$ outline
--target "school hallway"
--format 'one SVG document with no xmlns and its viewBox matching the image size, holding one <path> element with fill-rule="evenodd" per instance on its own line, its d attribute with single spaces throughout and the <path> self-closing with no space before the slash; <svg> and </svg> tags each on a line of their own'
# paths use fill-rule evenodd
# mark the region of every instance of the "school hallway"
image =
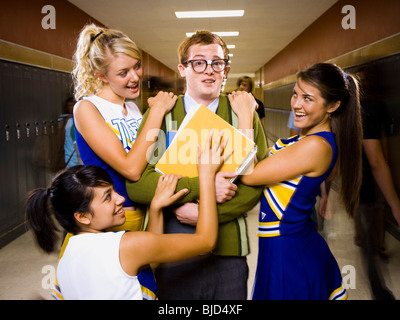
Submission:
<svg viewBox="0 0 400 320">
<path fill-rule="evenodd" d="M 34 243 L 32 233 L 26 232 L 0 250 L 0 300 L 9 300 L 51 299 L 51 287 L 58 257 L 58 253 L 48 255 L 40 251 Z M 348 300 L 372 300 L 367 276 L 363 266 L 361 248 L 354 244 L 354 221 L 348 218 L 341 204 L 338 200 L 338 194 L 332 189 L 329 197 L 332 213 L 332 219 L 324 221 L 323 234 L 337 260 L 346 286 L 348 286 Z M 386 262 L 379 258 L 377 259 L 387 287 L 392 292 L 396 299 L 400 299 L 400 242 L 386 231 L 386 247 L 389 258 Z M 249 234 L 251 245 L 251 253 L 248 257 L 248 263 L 250 271 L 248 285 L 250 298 L 257 260 L 257 227 L 259 204 L 254 209 L 249 212 L 247 220 Z"/>
</svg>

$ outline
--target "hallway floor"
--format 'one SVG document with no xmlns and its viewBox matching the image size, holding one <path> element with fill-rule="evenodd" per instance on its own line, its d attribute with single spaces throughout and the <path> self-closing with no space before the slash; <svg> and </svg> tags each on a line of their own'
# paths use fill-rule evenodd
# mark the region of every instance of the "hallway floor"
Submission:
<svg viewBox="0 0 400 320">
<path fill-rule="evenodd" d="M 58 257 L 58 253 L 48 255 L 40 251 L 34 243 L 31 232 L 27 232 L 0 250 L 0 300 L 22 300 L 43 298 L 51 299 L 51 288 L 53 281 Z M 362 263 L 361 249 L 354 244 L 354 228 L 353 221 L 347 217 L 337 198 L 337 194 L 332 190 L 330 194 L 330 200 L 332 211 L 332 216 L 331 220 L 325 220 L 323 234 L 339 264 L 345 284 L 348 286 L 348 300 L 372 300 L 367 276 Z M 389 258 L 387 262 L 377 259 L 387 286 L 392 292 L 396 299 L 400 299 L 400 242 L 386 232 L 386 245 Z M 258 205 L 249 214 L 247 219 L 248 229 L 251 240 L 251 254 L 247 257 L 250 271 L 248 287 L 250 297 L 254 277 L 257 258 L 257 233 Z"/>
</svg>

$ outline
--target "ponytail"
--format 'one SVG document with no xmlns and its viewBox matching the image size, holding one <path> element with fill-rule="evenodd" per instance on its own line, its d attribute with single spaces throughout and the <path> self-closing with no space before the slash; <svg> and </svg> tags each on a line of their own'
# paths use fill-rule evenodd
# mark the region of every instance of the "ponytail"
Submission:
<svg viewBox="0 0 400 320">
<path fill-rule="evenodd" d="M 39 245 L 45 252 L 50 253 L 54 251 L 56 240 L 57 242 L 57 236 L 56 232 L 59 231 L 56 226 L 52 217 L 48 202 L 49 196 L 49 189 L 41 188 L 32 191 L 28 196 L 27 204 L 26 213 L 27 218 L 34 233 L 36 240 Z"/>
<path fill-rule="evenodd" d="M 97 90 L 101 88 L 102 84 L 101 80 L 95 76 L 94 71 L 93 65 L 89 57 L 90 49 L 92 43 L 91 39 L 93 38 L 95 42 L 94 37 L 101 32 L 101 28 L 94 25 L 89 25 L 82 30 L 79 37 L 76 51 L 74 57 L 75 64 L 72 73 L 73 78 L 74 82 L 74 92 L 75 100 L 77 101 L 85 96 L 94 94 Z"/>
<path fill-rule="evenodd" d="M 95 74 L 96 70 L 106 75 L 113 55 L 124 54 L 141 61 L 140 50 L 133 41 L 123 33 L 117 30 L 102 28 L 92 24 L 84 27 L 79 36 L 76 51 L 74 55 L 74 67 L 72 73 L 74 84 L 74 95 L 76 101 L 86 96 L 93 95 L 102 88 L 103 83 Z"/>
<path fill-rule="evenodd" d="M 349 215 L 353 217 L 359 201 L 359 196 L 362 178 L 362 135 L 361 112 L 358 82 L 356 78 L 349 74 L 347 74 L 339 67 L 333 64 L 325 63 L 318 63 L 306 70 L 298 73 L 297 77 L 317 88 L 328 105 L 340 101 L 340 105 L 338 109 L 330 114 L 331 118 L 331 130 L 336 136 L 336 142 L 338 150 L 338 171 L 340 179 L 340 196 Z"/>
<path fill-rule="evenodd" d="M 359 97 L 359 88 L 357 79 L 351 75 L 347 75 L 348 89 L 348 96 L 347 101 L 344 101 L 344 105 L 339 108 L 340 112 L 333 113 L 331 122 L 332 130 L 336 135 L 336 140 L 339 152 L 338 159 L 338 167 L 340 178 L 340 195 L 342 200 L 349 215 L 353 217 L 359 202 L 359 196 L 362 179 L 362 140 L 363 138 L 361 116 L 361 109 Z"/>
</svg>

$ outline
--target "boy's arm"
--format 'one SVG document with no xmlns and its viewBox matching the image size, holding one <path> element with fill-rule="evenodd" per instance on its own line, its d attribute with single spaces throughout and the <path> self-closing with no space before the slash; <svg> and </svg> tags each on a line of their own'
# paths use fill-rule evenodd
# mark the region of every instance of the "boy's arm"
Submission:
<svg viewBox="0 0 400 320">
<path fill-rule="evenodd" d="M 155 165 L 148 164 L 140 179 L 136 182 L 126 181 L 127 192 L 130 199 L 138 203 L 146 204 L 150 204 L 155 192 L 160 174 L 154 170 Z M 186 188 L 190 191 L 181 198 L 175 203 L 180 204 L 198 200 L 199 196 L 199 181 L 198 177 L 194 178 L 183 177 L 179 181 L 175 190 L 178 191 Z"/>
<path fill-rule="evenodd" d="M 155 169 L 155 161 L 150 161 L 142 174 L 140 179 L 136 182 L 134 182 L 127 180 L 126 185 L 128 195 L 131 200 L 143 204 L 150 204 L 155 192 L 160 174 Z M 199 196 L 199 177 L 193 178 L 184 177 L 178 181 L 176 191 L 178 191 L 186 188 L 190 191 L 176 203 L 184 203 L 198 200 Z M 149 110 L 147 110 L 142 119 L 137 135 L 140 134 L 148 116 Z M 165 148 L 165 143 L 164 139 L 161 139 L 156 142 L 155 147 L 160 147 L 159 149 L 161 153 Z M 161 136 L 166 133 L 165 118 L 161 127 Z"/>
<path fill-rule="evenodd" d="M 238 187 L 235 197 L 233 199 L 217 205 L 219 218 L 219 222 L 226 222 L 234 219 L 253 208 L 259 202 L 263 187 L 249 186 L 242 184 L 239 179 L 237 183 Z M 156 172 L 154 164 L 148 164 L 139 181 L 135 182 L 127 181 L 127 191 L 130 198 L 137 203 L 149 204 L 153 198 L 160 174 Z M 190 191 L 177 201 L 177 204 L 181 204 L 195 201 L 199 199 L 199 177 L 193 178 L 184 177 L 178 181 L 176 191 L 186 188 Z M 257 146 L 257 160 L 260 161 L 266 157 L 267 153 L 267 148 L 265 136 L 259 118 L 255 111 L 253 120 L 254 136 L 254 140 Z M 138 132 L 139 132 L 145 120 L 146 112 Z M 162 127 L 165 131 L 165 126 Z"/>
</svg>

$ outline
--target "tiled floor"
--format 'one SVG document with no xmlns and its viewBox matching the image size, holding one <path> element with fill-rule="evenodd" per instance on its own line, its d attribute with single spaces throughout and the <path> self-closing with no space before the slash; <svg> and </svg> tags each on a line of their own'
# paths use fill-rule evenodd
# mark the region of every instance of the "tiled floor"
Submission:
<svg viewBox="0 0 400 320">
<path fill-rule="evenodd" d="M 35 245 L 31 233 L 28 232 L 0 250 L 0 300 L 9 299 L 16 300 L 44 298 L 51 299 L 51 287 L 54 275 L 58 254 L 47 255 L 39 251 Z M 333 190 L 330 195 L 330 202 L 332 206 L 332 219 L 325 221 L 323 233 L 341 269 L 344 280 L 350 287 L 348 291 L 350 300 L 371 300 L 371 295 L 367 277 L 363 267 L 360 247 L 354 246 L 354 228 L 353 221 L 347 217 L 337 198 L 337 194 Z M 387 233 L 386 237 L 387 251 L 389 255 L 389 262 L 379 261 L 386 284 L 396 298 L 400 298 L 400 242 Z M 249 234 L 251 238 L 251 254 L 247 257 L 250 271 L 249 282 L 249 296 L 252 287 L 257 258 L 257 239 L 256 235 L 258 214 L 258 205 L 249 214 L 247 221 Z"/>
<path fill-rule="evenodd" d="M 348 217 L 343 207 L 338 199 L 338 194 L 333 191 L 329 197 L 331 205 L 332 215 L 332 219 L 325 221 L 322 234 L 326 240 L 341 269 L 344 282 L 351 286 L 348 290 L 348 300 L 372 300 L 371 292 L 368 278 L 363 261 L 361 252 L 361 248 L 354 244 L 354 221 Z M 384 278 L 383 282 L 392 293 L 396 299 L 400 299 L 400 242 L 386 231 L 385 238 L 386 250 L 389 257 L 386 262 L 377 256 L 375 262 Z M 353 282 L 351 278 L 351 272 L 356 276 Z"/>
</svg>

